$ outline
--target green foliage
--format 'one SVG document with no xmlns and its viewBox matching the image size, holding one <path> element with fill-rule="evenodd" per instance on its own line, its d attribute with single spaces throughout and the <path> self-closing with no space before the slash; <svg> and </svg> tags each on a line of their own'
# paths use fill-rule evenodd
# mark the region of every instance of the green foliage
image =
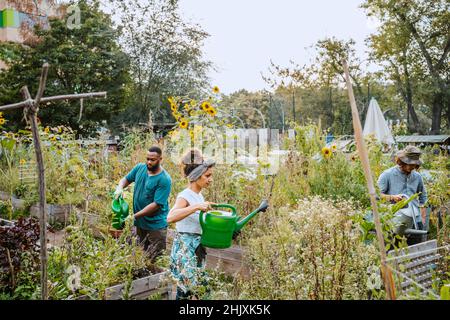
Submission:
<svg viewBox="0 0 450 320">
<path fill-rule="evenodd" d="M 258 225 L 248 237 L 248 243 L 246 253 L 246 262 L 250 269 L 250 274 L 248 279 L 237 281 L 241 292 L 234 298 L 271 299 L 367 299 L 368 289 L 366 284 L 368 266 L 377 265 L 377 254 L 374 245 L 366 245 L 361 242 L 356 227 L 352 222 L 351 217 L 355 210 L 349 202 L 336 203 L 316 197 L 310 199 L 300 200 L 297 207 L 290 209 L 285 208 L 276 210 L 258 221 Z"/>
</svg>

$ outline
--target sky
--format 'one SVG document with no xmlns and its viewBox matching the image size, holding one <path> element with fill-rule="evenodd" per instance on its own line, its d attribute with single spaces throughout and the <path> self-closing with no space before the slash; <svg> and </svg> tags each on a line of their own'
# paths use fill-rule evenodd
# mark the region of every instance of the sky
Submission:
<svg viewBox="0 0 450 320">
<path fill-rule="evenodd" d="M 217 85 L 223 93 L 228 94 L 243 88 L 252 91 L 260 90 L 268 87 L 261 77 L 261 72 L 267 74 L 271 59 L 275 64 L 288 67 L 290 59 L 301 65 L 309 62 L 313 55 L 313 50 L 309 47 L 321 39 L 334 36 L 340 39 L 346 40 L 353 38 L 356 42 L 358 55 L 364 59 L 366 57 L 364 40 L 370 33 L 375 31 L 376 23 L 367 19 L 363 9 L 358 8 L 362 0 L 214 0 L 180 0 L 180 9 L 183 16 L 189 20 L 199 23 L 210 36 L 204 45 L 205 58 L 213 62 L 219 71 L 210 73 L 213 85 Z"/>
</svg>

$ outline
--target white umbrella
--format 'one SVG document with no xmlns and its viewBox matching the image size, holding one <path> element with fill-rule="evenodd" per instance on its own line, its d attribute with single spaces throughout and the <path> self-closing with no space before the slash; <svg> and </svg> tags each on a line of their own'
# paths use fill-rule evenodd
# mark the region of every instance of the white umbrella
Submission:
<svg viewBox="0 0 450 320">
<path fill-rule="evenodd" d="M 390 146 L 395 142 L 390 129 L 387 124 L 385 120 L 382 112 L 375 98 L 372 98 L 370 102 L 365 122 L 364 127 L 363 134 L 364 136 L 372 134 L 381 142 Z"/>
</svg>

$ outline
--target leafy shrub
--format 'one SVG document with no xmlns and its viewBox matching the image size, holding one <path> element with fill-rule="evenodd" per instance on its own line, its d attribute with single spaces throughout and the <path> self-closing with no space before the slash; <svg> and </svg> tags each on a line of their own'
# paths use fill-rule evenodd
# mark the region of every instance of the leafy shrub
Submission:
<svg viewBox="0 0 450 320">
<path fill-rule="evenodd" d="M 246 262 L 250 269 L 249 278 L 239 281 L 239 292 L 236 298 L 253 299 L 368 299 L 367 277 L 367 269 L 378 264 L 376 246 L 363 244 L 360 240 L 360 232 L 352 220 L 352 216 L 355 212 L 354 206 L 350 202 L 344 201 L 337 203 L 317 197 L 309 199 L 300 200 L 296 209 L 292 211 L 284 209 L 260 219 L 257 226 L 248 237 L 246 251 Z"/>
</svg>

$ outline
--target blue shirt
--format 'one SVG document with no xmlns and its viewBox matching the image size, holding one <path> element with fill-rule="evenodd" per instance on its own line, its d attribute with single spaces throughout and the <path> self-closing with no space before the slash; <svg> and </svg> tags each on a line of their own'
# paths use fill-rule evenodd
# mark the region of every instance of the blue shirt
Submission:
<svg viewBox="0 0 450 320">
<path fill-rule="evenodd" d="M 417 193 L 421 193 L 418 198 L 409 203 L 417 207 L 425 204 L 428 198 L 421 174 L 415 171 L 413 171 L 408 175 L 402 172 L 403 171 L 397 166 L 391 168 L 384 171 L 380 176 L 378 180 L 378 185 L 381 193 L 389 195 L 393 195 L 404 194 L 409 197 Z"/>
<path fill-rule="evenodd" d="M 135 214 L 140 211 L 150 204 L 154 202 L 160 206 L 160 209 L 153 215 L 139 218 L 134 220 L 134 225 L 142 229 L 149 230 L 157 230 L 167 228 L 167 221 L 166 221 L 169 210 L 169 205 L 168 200 L 171 190 L 171 176 L 163 169 L 158 175 L 148 175 L 147 166 L 145 163 L 140 163 L 134 167 L 126 177 L 127 181 L 131 183 L 135 182 L 133 197 L 133 210 Z"/>
</svg>

